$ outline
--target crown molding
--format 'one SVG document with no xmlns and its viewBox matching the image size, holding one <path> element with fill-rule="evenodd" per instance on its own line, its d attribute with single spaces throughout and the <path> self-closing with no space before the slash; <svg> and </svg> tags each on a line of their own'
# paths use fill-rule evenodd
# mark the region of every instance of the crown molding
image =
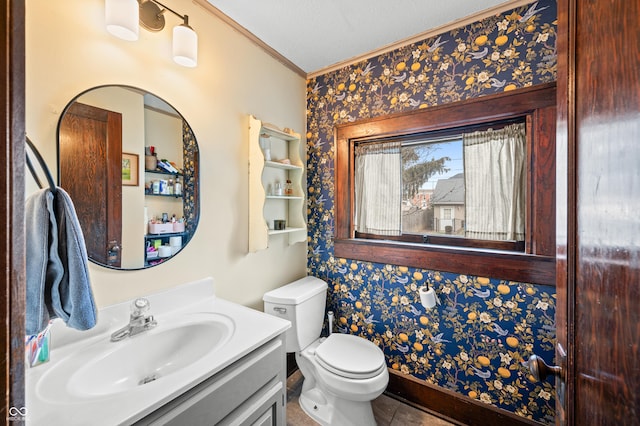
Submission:
<svg viewBox="0 0 640 426">
<path fill-rule="evenodd" d="M 307 78 L 307 73 L 263 41 L 231 18 L 205 0 L 193 0 L 193 3 L 200 6 L 205 10 L 218 18 L 235 30 L 244 36 L 275 59 L 280 62 L 295 73 L 304 78 Z"/>
<path fill-rule="evenodd" d="M 205 0 L 193 0 L 194 3 L 200 6 L 206 11 L 215 16 L 247 38 L 275 59 L 300 76 L 308 79 L 316 77 L 354 64 L 429 38 L 470 24 L 511 9 L 532 3 L 537 0 L 511 0 L 482 11 L 425 31 L 415 35 L 384 46 L 379 48 L 320 69 L 312 72 L 307 73 L 241 25 Z"/>
</svg>

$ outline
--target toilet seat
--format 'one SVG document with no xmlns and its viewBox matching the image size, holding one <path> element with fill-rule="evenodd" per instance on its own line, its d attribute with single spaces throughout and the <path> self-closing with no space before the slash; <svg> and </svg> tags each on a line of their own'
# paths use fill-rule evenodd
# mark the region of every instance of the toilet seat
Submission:
<svg viewBox="0 0 640 426">
<path fill-rule="evenodd" d="M 339 376 L 354 379 L 368 379 L 376 376 L 386 369 L 384 355 L 380 349 L 374 344 L 366 339 L 352 335 L 333 333 L 315 349 L 315 357 L 319 365 L 331 372 Z"/>
</svg>

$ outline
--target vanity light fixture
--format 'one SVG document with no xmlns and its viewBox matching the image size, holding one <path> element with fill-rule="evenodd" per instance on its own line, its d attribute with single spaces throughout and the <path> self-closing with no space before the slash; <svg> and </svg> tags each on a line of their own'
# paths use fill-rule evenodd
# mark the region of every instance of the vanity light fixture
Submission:
<svg viewBox="0 0 640 426">
<path fill-rule="evenodd" d="M 197 33 L 189 25 L 188 16 L 180 14 L 156 0 L 105 0 L 105 13 L 107 30 L 113 35 L 124 40 L 133 41 L 138 40 L 138 29 L 140 25 L 148 31 L 159 32 L 165 27 L 165 21 L 164 12 L 168 11 L 182 19 L 183 23 L 178 25 L 173 28 L 172 52 L 174 61 L 180 65 L 187 67 L 197 67 L 198 43 Z"/>
<path fill-rule="evenodd" d="M 137 0 L 105 0 L 105 18 L 107 31 L 113 35 L 124 40 L 131 41 L 135 41 L 138 39 L 139 5 Z"/>
</svg>

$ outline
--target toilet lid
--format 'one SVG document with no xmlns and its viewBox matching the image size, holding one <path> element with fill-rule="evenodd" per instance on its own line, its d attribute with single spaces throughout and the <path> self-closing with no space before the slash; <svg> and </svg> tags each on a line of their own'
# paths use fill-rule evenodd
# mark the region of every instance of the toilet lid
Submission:
<svg viewBox="0 0 640 426">
<path fill-rule="evenodd" d="M 384 356 L 383 352 L 373 343 L 363 338 L 352 335 L 333 333 L 324 342 L 317 347 L 315 354 L 319 364 L 326 369 L 338 375 L 349 378 L 361 379 L 373 377 L 380 373 L 386 368 Z"/>
</svg>

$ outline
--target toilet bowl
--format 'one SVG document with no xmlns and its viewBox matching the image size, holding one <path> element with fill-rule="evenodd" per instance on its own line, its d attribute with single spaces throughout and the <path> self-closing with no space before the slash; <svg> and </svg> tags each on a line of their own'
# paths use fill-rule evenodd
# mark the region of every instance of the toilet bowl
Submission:
<svg viewBox="0 0 640 426">
<path fill-rule="evenodd" d="M 286 340 L 287 352 L 295 352 L 296 360 L 304 378 L 299 403 L 305 413 L 322 425 L 359 426 L 375 425 L 371 402 L 384 391 L 388 383 L 389 377 L 383 352 L 375 344 L 358 336 L 334 333 L 325 338 L 320 338 L 326 300 L 327 283 L 314 277 L 307 277 L 265 294 L 264 299 L 265 312 L 288 319 L 292 322 L 292 327 L 287 332 Z"/>
<path fill-rule="evenodd" d="M 299 400 L 302 409 L 312 418 L 322 424 L 331 425 L 375 425 L 371 404 L 372 400 L 379 396 L 386 388 L 389 378 L 382 351 L 370 342 L 360 337 L 343 334 L 332 334 L 328 339 L 318 339 L 302 351 L 296 354 L 296 361 L 305 379 Z"/>
</svg>

